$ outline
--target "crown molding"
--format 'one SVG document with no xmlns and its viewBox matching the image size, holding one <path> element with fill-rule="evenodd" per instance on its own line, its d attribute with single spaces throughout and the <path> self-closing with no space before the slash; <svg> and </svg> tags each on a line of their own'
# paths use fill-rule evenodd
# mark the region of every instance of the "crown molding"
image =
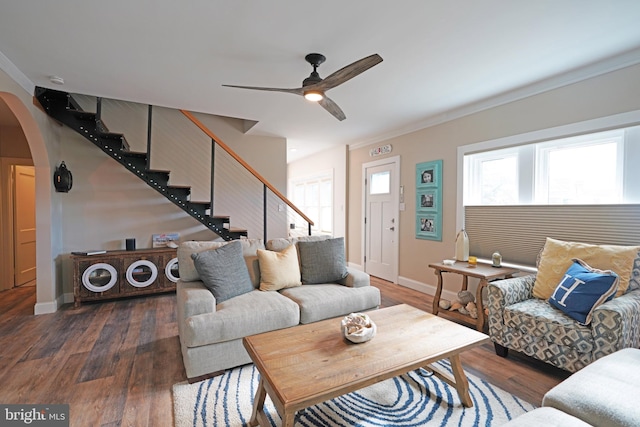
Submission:
<svg viewBox="0 0 640 427">
<path fill-rule="evenodd" d="M 640 64 L 640 47 L 619 55 L 595 62 L 583 67 L 571 70 L 537 82 L 514 89 L 505 93 L 438 114 L 430 116 L 425 119 L 374 137 L 362 140 L 354 144 L 349 144 L 349 150 L 357 149 L 396 137 L 424 129 L 486 110 L 576 83 L 629 67 Z"/>
<path fill-rule="evenodd" d="M 23 73 L 0 51 L 0 69 L 4 71 L 4 72 L 21 86 L 29 94 L 33 95 L 35 91 L 35 84 Z"/>
</svg>

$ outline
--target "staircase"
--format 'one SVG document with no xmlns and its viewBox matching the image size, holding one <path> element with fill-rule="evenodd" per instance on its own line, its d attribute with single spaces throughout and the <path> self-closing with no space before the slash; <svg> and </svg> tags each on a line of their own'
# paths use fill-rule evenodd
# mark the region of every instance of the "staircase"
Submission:
<svg viewBox="0 0 640 427">
<path fill-rule="evenodd" d="M 149 152 L 135 152 L 131 150 L 123 134 L 110 132 L 102 121 L 100 115 L 100 102 L 96 113 L 84 111 L 71 95 L 66 92 L 37 87 L 34 95 L 45 111 L 50 117 L 74 130 L 98 147 L 104 152 L 188 214 L 225 240 L 233 240 L 247 235 L 247 230 L 231 228 L 229 216 L 211 216 L 213 209 L 212 202 L 190 201 L 191 188 L 187 186 L 168 185 L 170 171 L 149 169 Z"/>
</svg>

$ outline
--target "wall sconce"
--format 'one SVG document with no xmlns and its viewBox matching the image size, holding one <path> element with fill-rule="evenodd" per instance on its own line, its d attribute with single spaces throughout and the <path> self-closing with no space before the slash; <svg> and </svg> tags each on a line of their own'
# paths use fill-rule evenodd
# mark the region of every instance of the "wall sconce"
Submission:
<svg viewBox="0 0 640 427">
<path fill-rule="evenodd" d="M 58 168 L 57 166 L 53 176 L 53 183 L 55 188 L 57 192 L 62 192 L 67 193 L 72 187 L 73 180 L 71 172 L 67 168 L 63 160 Z"/>
</svg>

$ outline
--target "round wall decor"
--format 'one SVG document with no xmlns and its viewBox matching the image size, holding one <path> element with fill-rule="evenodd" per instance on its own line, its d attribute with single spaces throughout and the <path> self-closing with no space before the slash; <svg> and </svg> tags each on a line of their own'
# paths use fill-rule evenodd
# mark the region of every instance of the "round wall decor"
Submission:
<svg viewBox="0 0 640 427">
<path fill-rule="evenodd" d="M 165 269 L 165 274 L 168 279 L 172 282 L 176 283 L 179 279 L 178 260 L 177 256 L 173 258 L 166 264 Z"/>
<path fill-rule="evenodd" d="M 127 282 L 135 287 L 142 288 L 149 286 L 156 280 L 158 274 L 158 270 L 155 264 L 147 260 L 137 260 L 128 267 L 126 273 Z"/>
<path fill-rule="evenodd" d="M 104 292 L 112 288 L 117 283 L 118 275 L 117 271 L 112 265 L 105 263 L 97 263 L 88 267 L 83 273 L 82 278 L 82 282 L 85 288 L 93 292 Z"/>
</svg>

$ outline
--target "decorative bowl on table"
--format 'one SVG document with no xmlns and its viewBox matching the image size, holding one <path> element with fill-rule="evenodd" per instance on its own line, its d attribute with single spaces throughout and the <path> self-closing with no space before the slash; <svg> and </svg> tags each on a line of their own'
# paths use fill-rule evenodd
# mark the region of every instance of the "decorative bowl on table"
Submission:
<svg viewBox="0 0 640 427">
<path fill-rule="evenodd" d="M 341 322 L 343 336 L 350 341 L 354 343 L 362 343 L 370 340 L 375 336 L 377 328 L 374 322 L 369 317 L 369 316 L 363 313 L 352 313 L 349 315 L 344 317 Z"/>
</svg>

